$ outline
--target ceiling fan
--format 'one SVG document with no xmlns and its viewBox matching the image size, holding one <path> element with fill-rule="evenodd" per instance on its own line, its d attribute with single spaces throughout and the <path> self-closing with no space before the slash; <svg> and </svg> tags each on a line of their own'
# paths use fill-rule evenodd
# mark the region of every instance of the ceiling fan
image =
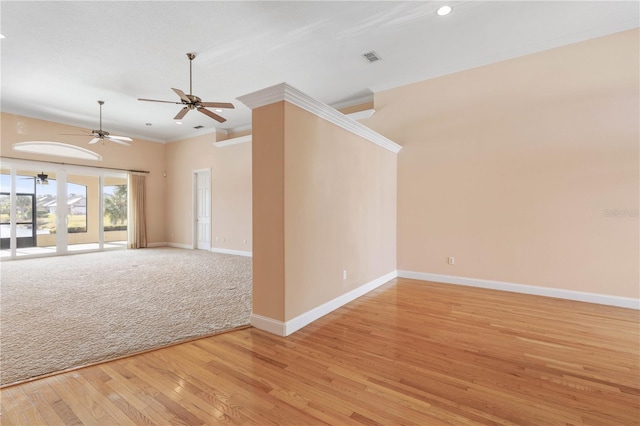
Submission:
<svg viewBox="0 0 640 426">
<path fill-rule="evenodd" d="M 185 105 L 174 118 L 174 120 L 180 120 L 191 110 L 196 109 L 200 112 L 216 120 L 221 123 L 226 121 L 226 119 L 211 111 L 206 109 L 206 107 L 219 108 L 226 108 L 233 109 L 234 107 L 233 103 L 217 102 L 204 102 L 198 97 L 192 94 L 192 62 L 196 55 L 195 53 L 188 53 L 185 55 L 189 58 L 190 74 L 190 86 L 189 94 L 185 94 L 182 90 L 174 88 L 171 89 L 180 97 L 180 102 L 158 100 L 138 98 L 139 101 L 159 102 Z"/>
<path fill-rule="evenodd" d="M 43 172 L 39 174 L 36 174 L 36 176 L 20 177 L 17 179 L 26 180 L 34 180 L 36 184 L 48 185 L 49 183 L 48 179 L 48 175 Z"/>
<path fill-rule="evenodd" d="M 108 132 L 102 129 L 102 106 L 105 102 L 101 100 L 97 101 L 100 106 L 100 117 L 99 130 L 92 130 L 91 133 L 94 137 L 88 144 L 94 144 L 102 140 L 107 140 L 123 145 L 127 146 L 131 146 L 132 139 L 130 137 L 122 136 L 118 136 L 112 135 Z M 88 136 L 85 134 L 64 134 L 62 135 L 83 136 Z"/>
<path fill-rule="evenodd" d="M 37 177 L 36 182 L 43 185 L 48 185 L 48 175 L 43 172 L 41 174 L 37 174 Z"/>
</svg>

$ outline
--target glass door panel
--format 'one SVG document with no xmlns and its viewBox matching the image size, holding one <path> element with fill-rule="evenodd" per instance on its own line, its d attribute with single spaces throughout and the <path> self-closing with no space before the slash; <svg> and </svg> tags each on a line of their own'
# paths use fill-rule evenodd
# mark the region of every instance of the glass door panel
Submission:
<svg viewBox="0 0 640 426">
<path fill-rule="evenodd" d="M 36 246 L 35 211 L 35 194 L 17 194 L 16 203 L 16 236 L 17 248 L 28 248 Z"/>
<path fill-rule="evenodd" d="M 118 247 L 126 247 L 128 237 L 127 233 L 128 215 L 128 177 L 105 176 L 104 181 L 104 208 L 103 219 L 104 239 L 105 247 L 113 248 Z"/>
<path fill-rule="evenodd" d="M 58 184 L 55 173 L 49 172 L 21 172 L 24 173 L 29 173 L 34 176 L 35 182 L 34 190 L 36 201 L 36 225 L 37 242 L 36 247 L 40 250 L 36 253 L 48 253 L 55 252 L 56 246 L 58 222 L 57 189 Z M 46 180 L 42 177 L 46 174 Z M 41 178 L 36 177 L 40 174 Z"/>
<path fill-rule="evenodd" d="M 90 250 L 96 250 L 100 249 L 100 231 L 98 226 L 100 186 L 100 182 L 99 177 L 95 176 L 75 175 L 67 175 L 67 205 L 68 245 L 67 247 L 69 251 Z"/>
<path fill-rule="evenodd" d="M 11 255 L 10 249 L 11 227 L 11 199 L 10 195 L 11 187 L 11 169 L 2 168 L 0 171 L 0 257 L 7 257 Z"/>
<path fill-rule="evenodd" d="M 11 234 L 10 217 L 10 194 L 7 192 L 1 192 L 0 195 L 0 249 L 5 250 L 10 248 L 10 238 Z"/>
</svg>

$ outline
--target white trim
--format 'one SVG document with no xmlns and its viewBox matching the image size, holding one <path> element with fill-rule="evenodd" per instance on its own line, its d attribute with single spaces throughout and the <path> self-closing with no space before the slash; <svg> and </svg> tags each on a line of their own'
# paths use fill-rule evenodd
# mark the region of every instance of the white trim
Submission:
<svg viewBox="0 0 640 426">
<path fill-rule="evenodd" d="M 279 321 L 252 313 L 251 318 L 251 325 L 262 330 L 281 336 L 287 336 L 302 328 L 329 313 L 358 298 L 397 277 L 397 271 L 393 271 L 389 273 L 333 299 L 302 314 L 286 322 Z"/>
<path fill-rule="evenodd" d="M 203 136 L 209 134 L 222 133 L 226 135 L 227 134 L 226 130 L 213 128 L 207 129 L 192 129 L 195 131 L 192 133 L 186 134 L 169 139 L 168 139 L 162 143 L 168 144 L 181 141 L 189 139 L 200 136 Z"/>
<path fill-rule="evenodd" d="M 535 295 L 592 303 L 607 305 L 640 310 L 640 299 L 622 297 L 569 290 L 559 289 L 505 282 L 454 276 L 400 270 L 397 277 L 467 286 Z"/>
<path fill-rule="evenodd" d="M 253 129 L 251 124 L 247 124 L 245 125 L 244 125 L 230 129 L 229 130 L 228 134 L 233 134 Z"/>
<path fill-rule="evenodd" d="M 163 242 L 156 242 L 152 243 L 148 243 L 147 245 L 147 248 L 161 247 L 170 246 L 171 243 Z"/>
<path fill-rule="evenodd" d="M 397 277 L 397 271 L 393 271 L 369 282 L 334 299 L 308 311 L 290 320 L 285 323 L 285 335 L 289 335 L 318 319 L 327 314 L 356 299 Z"/>
<path fill-rule="evenodd" d="M 193 249 L 193 246 L 188 244 L 184 244 L 169 242 L 163 244 L 170 247 L 186 249 Z"/>
<path fill-rule="evenodd" d="M 397 153 L 403 148 L 399 145 L 331 107 L 313 98 L 294 88 L 286 83 L 281 83 L 237 98 L 237 99 L 253 110 L 253 109 L 284 100 L 303 109 L 372 142 L 392 152 Z"/>
<path fill-rule="evenodd" d="M 213 145 L 217 147 L 222 147 L 234 145 L 249 142 L 253 141 L 252 140 L 252 135 L 246 135 L 244 136 L 236 137 L 221 141 L 215 142 L 213 142 Z"/>
<path fill-rule="evenodd" d="M 73 158 L 97 161 L 102 161 L 102 156 L 90 150 L 84 148 L 69 144 L 57 142 L 41 141 L 27 141 L 25 142 L 13 143 L 13 151 L 32 153 L 43 155 L 58 156 L 68 158 Z"/>
<path fill-rule="evenodd" d="M 285 331 L 285 324 L 281 321 L 279 321 L 253 313 L 252 312 L 250 319 L 250 324 L 258 329 L 266 331 L 279 336 L 286 336 Z"/>
<path fill-rule="evenodd" d="M 374 94 L 373 93 L 354 99 L 336 103 L 329 105 L 338 110 L 345 108 L 351 107 L 368 103 L 374 103 Z"/>
<path fill-rule="evenodd" d="M 367 119 L 374 115 L 375 111 L 375 109 L 366 109 L 368 110 L 364 110 L 346 114 L 349 117 L 354 120 L 358 120 Z"/>
<path fill-rule="evenodd" d="M 249 257 L 252 257 L 252 252 L 250 251 L 244 251 L 227 249 L 211 247 L 210 250 L 212 252 L 227 254 L 234 255 Z"/>
</svg>

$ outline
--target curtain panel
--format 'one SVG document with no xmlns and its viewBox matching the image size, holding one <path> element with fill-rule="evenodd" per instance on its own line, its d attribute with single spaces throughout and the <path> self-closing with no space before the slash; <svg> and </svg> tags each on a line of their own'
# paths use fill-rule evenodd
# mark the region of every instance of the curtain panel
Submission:
<svg viewBox="0 0 640 426">
<path fill-rule="evenodd" d="M 129 172 L 129 211 L 128 234 L 128 248 L 147 248 L 146 227 L 145 198 L 145 185 L 146 175 L 132 172 Z"/>
</svg>

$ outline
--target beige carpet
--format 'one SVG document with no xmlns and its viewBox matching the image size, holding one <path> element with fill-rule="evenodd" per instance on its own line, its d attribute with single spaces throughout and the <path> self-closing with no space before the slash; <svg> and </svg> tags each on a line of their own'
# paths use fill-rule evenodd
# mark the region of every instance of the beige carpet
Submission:
<svg viewBox="0 0 640 426">
<path fill-rule="evenodd" d="M 7 384 L 44 374 L 121 356 L 249 324 L 251 308 L 251 258 L 206 252 L 207 251 L 164 248 L 113 251 L 46 258 L 1 262 L 0 322 L 1 384 Z"/>
</svg>

